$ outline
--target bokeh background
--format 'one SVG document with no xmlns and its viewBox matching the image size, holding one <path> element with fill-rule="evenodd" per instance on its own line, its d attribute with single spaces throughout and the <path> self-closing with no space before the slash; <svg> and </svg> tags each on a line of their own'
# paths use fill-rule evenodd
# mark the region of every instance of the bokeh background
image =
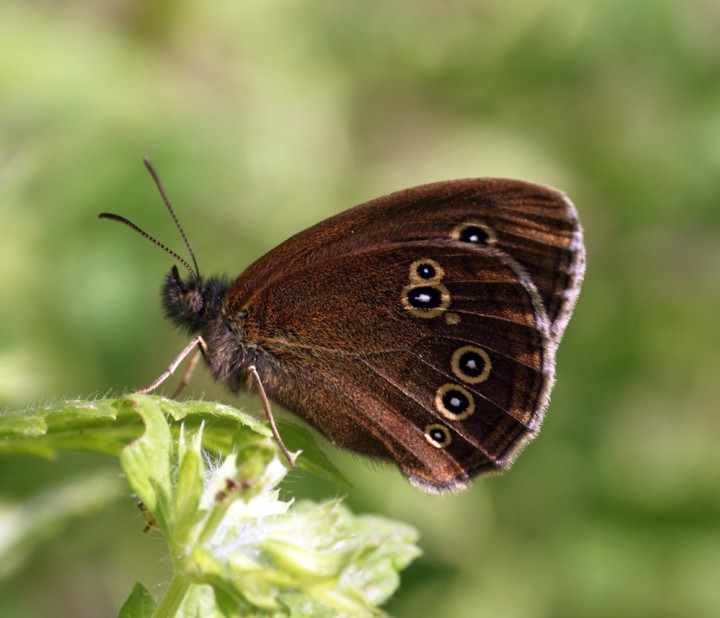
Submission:
<svg viewBox="0 0 720 618">
<path fill-rule="evenodd" d="M 508 474 L 477 483 L 462 495 L 439 499 L 410 488 L 393 469 L 325 449 L 355 485 L 346 500 L 356 511 L 381 513 L 419 527 L 424 555 L 403 574 L 403 586 L 386 608 L 394 615 L 515 618 L 578 617 L 718 617 L 720 609 L 720 6 L 716 0 L 452 1 L 200 0 L 3 0 L 0 14 L 0 406 L 11 407 L 57 398 L 96 395 L 146 384 L 186 343 L 163 319 L 158 300 L 160 280 L 172 263 L 169 257 L 123 227 L 95 219 L 100 210 L 122 213 L 181 252 L 183 247 L 140 160 L 145 153 L 153 159 L 191 237 L 203 271 L 234 274 L 288 236 L 347 207 L 394 190 L 442 179 L 481 176 L 519 177 L 557 186 L 574 198 L 586 231 L 588 269 L 584 289 L 558 355 L 558 380 L 543 431 Z M 70 517 L 49 518 L 44 539 L 0 571 L 0 614 L 16 617 L 114 616 L 137 578 L 157 592 L 170 573 L 161 541 L 142 533 L 142 518 L 124 491 L 114 460 L 67 452 L 55 462 L 19 457 L 0 461 L 2 507 L 22 515 L 26 496 L 92 470 L 106 470 L 118 482 L 118 499 Z M 199 374 L 193 383 L 195 394 L 258 410 L 257 399 L 234 398 Z M 300 496 L 331 497 L 346 490 L 295 475 L 291 481 Z"/>
</svg>

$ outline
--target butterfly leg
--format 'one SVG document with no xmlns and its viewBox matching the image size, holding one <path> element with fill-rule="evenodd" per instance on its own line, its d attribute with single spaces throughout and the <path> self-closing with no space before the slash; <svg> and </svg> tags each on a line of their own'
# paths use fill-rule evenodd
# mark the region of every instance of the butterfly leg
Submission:
<svg viewBox="0 0 720 618">
<path fill-rule="evenodd" d="M 271 408 L 270 402 L 268 398 L 258 372 L 255 366 L 251 365 L 249 370 L 253 377 L 257 386 L 262 399 L 265 413 L 270 425 L 272 433 L 289 465 L 291 468 L 295 468 L 296 464 L 287 448 L 281 438 L 275 423 Z"/>
<path fill-rule="evenodd" d="M 197 366 L 202 356 L 202 351 L 198 349 L 191 359 L 178 385 L 170 397 L 173 399 L 177 398 L 180 393 L 189 382 L 195 369 Z"/>
<path fill-rule="evenodd" d="M 193 349 L 195 346 L 199 346 L 203 352 L 207 352 L 207 346 L 202 337 L 198 335 L 191 340 L 190 342 L 172 362 L 166 371 L 162 373 L 159 377 L 146 387 L 141 389 L 137 389 L 133 392 L 140 394 L 146 394 L 153 391 L 172 375 L 173 375 L 178 366 Z M 191 362 L 190 367 L 194 370 L 194 358 Z M 187 375 L 188 371 L 182 378 L 184 380 Z M 185 385 L 181 383 L 181 387 Z"/>
</svg>

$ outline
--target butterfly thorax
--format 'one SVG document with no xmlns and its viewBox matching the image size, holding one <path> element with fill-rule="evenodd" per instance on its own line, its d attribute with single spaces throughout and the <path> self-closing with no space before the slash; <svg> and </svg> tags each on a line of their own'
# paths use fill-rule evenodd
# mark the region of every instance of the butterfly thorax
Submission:
<svg viewBox="0 0 720 618">
<path fill-rule="evenodd" d="M 166 277 L 162 292 L 162 300 L 166 315 L 177 327 L 190 335 L 201 335 L 206 344 L 205 359 L 214 378 L 225 383 L 233 391 L 237 391 L 246 380 L 249 366 L 257 363 L 257 352 L 248 340 L 246 324 L 247 312 L 229 309 L 226 302 L 227 294 L 230 284 L 225 278 L 217 277 L 182 280 L 175 267 Z"/>
</svg>

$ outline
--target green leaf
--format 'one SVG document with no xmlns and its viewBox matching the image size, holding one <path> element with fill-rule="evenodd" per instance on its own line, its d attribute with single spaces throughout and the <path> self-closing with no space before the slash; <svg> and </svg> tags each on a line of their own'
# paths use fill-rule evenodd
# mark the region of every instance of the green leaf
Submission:
<svg viewBox="0 0 720 618">
<path fill-rule="evenodd" d="M 352 489 L 352 485 L 330 461 L 319 447 L 314 435 L 303 427 L 278 418 L 277 423 L 281 437 L 290 451 L 302 451 L 303 456 L 296 462 L 299 468 L 343 486 L 348 489 Z"/>
<path fill-rule="evenodd" d="M 68 448 L 92 451 L 116 456 L 127 443 L 139 435 L 142 429 L 141 419 L 134 413 L 118 416 L 114 400 L 71 400 L 54 402 L 50 404 L 22 409 L 0 411 L 0 454 L 25 454 L 38 455 L 50 458 L 55 456 L 57 449 Z"/>
<path fill-rule="evenodd" d="M 192 529 L 201 516 L 199 508 L 203 487 L 203 478 L 204 470 L 201 455 L 201 445 L 202 431 L 198 430 L 193 437 L 188 438 L 184 432 L 181 433 L 178 443 L 178 458 L 180 463 L 177 476 L 177 485 L 174 499 L 177 525 L 176 537 L 183 542 L 187 541 Z M 189 449 L 186 444 L 186 439 L 191 439 L 191 444 Z"/>
<path fill-rule="evenodd" d="M 27 454 L 51 458 L 55 457 L 59 449 L 71 449 L 97 452 L 114 456 L 119 455 L 123 448 L 146 433 L 145 415 L 150 414 L 149 406 L 167 416 L 171 433 L 178 436 L 181 426 L 188 430 L 202 428 L 203 449 L 213 453 L 227 456 L 237 443 L 251 435 L 268 437 L 272 435 L 266 423 L 227 405 L 201 401 L 179 402 L 155 396 L 130 395 L 117 399 L 79 400 L 58 401 L 29 408 L 0 411 L 0 455 Z M 349 483 L 318 447 L 313 435 L 306 428 L 283 421 L 281 435 L 292 450 L 302 450 L 304 455 L 298 462 L 299 467 L 311 473 L 348 487 Z"/>
<path fill-rule="evenodd" d="M 130 595 L 123 605 L 119 613 L 119 618 L 151 618 L 156 610 L 156 603 L 151 593 L 140 583 L 136 583 Z"/>
<path fill-rule="evenodd" d="M 123 449 L 120 461 L 128 482 L 139 499 L 154 516 L 160 529 L 166 533 L 173 525 L 175 511 L 171 504 L 171 469 L 174 452 L 174 444 L 166 418 L 156 400 L 146 396 L 132 396 L 118 402 L 118 406 L 123 409 L 136 411 L 141 416 L 145 426 L 145 434 Z"/>
<path fill-rule="evenodd" d="M 178 618 L 225 618 L 229 616 L 237 616 L 231 612 L 225 613 L 220 610 L 216 594 L 210 586 L 202 585 L 193 585 L 188 591 L 180 607 L 175 615 Z"/>
</svg>

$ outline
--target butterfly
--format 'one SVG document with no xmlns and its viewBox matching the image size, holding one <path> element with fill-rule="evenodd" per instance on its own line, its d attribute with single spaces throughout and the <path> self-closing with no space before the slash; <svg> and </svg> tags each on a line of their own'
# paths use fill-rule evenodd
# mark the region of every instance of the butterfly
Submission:
<svg viewBox="0 0 720 618">
<path fill-rule="evenodd" d="M 154 389 L 198 345 L 211 374 L 234 391 L 256 385 L 267 403 L 267 396 L 312 425 L 336 445 L 365 456 L 393 461 L 412 484 L 427 492 L 441 493 L 463 489 L 474 477 L 507 469 L 521 448 L 538 434 L 554 382 L 555 354 L 579 294 L 586 262 L 582 231 L 573 203 L 560 191 L 520 180 L 484 178 L 437 182 L 393 193 L 351 208 L 293 236 L 252 264 L 236 280 L 201 276 L 192 250 L 151 164 L 145 160 L 191 254 L 194 267 L 123 217 L 104 213 L 99 216 L 128 224 L 177 258 L 190 275 L 183 279 L 175 265 L 165 279 L 162 296 L 166 316 L 194 338 L 167 372 L 144 391 Z"/>
</svg>

